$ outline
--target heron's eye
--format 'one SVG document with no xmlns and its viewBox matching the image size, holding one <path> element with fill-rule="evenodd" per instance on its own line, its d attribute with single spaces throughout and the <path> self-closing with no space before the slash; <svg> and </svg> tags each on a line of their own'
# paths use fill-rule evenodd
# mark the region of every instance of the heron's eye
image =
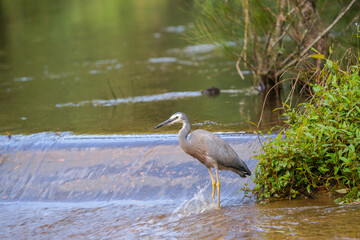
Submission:
<svg viewBox="0 0 360 240">
<path fill-rule="evenodd" d="M 178 119 L 178 116 L 177 116 L 173 119 Z"/>
</svg>

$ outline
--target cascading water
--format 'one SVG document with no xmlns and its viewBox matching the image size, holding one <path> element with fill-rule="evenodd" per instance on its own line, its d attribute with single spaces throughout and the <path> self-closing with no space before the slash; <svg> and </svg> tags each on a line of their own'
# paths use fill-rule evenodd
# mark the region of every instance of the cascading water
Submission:
<svg viewBox="0 0 360 240">
<path fill-rule="evenodd" d="M 232 172 L 220 171 L 221 187 L 221 212 L 210 199 L 211 191 L 210 178 L 206 167 L 184 153 L 177 143 L 177 136 L 172 134 L 160 135 L 74 135 L 67 133 L 40 133 L 30 135 L 0 136 L 0 239 L 214 239 L 218 238 L 235 239 L 263 239 L 286 238 L 293 239 L 314 237 L 326 239 L 332 236 L 338 236 L 346 238 L 359 238 L 358 223 L 360 219 L 359 207 L 353 206 L 338 206 L 328 200 L 308 201 L 287 201 L 279 203 L 263 205 L 245 202 L 242 192 L 235 193 L 246 183 L 253 188 L 252 178 L 243 178 Z M 253 172 L 258 160 L 250 158 L 259 150 L 258 137 L 254 135 L 238 134 L 221 134 L 222 138 L 229 142 L 248 166 Z M 343 224 L 339 228 L 339 220 Z"/>
<path fill-rule="evenodd" d="M 207 169 L 196 160 L 186 155 L 178 145 L 176 135 L 94 135 L 77 135 L 65 134 L 61 136 L 51 133 L 42 133 L 31 135 L 20 135 L 12 136 L 10 140 L 5 136 L 1 138 L 1 156 L 0 181 L 2 188 L 0 192 L 0 199 L 7 201 L 104 201 L 125 199 L 130 200 L 186 200 L 193 196 L 198 190 L 198 186 L 205 186 L 210 180 Z M 231 135 L 224 135 L 225 139 L 229 140 L 242 158 L 247 161 L 250 168 L 254 169 L 257 161 L 249 158 L 258 148 L 257 137 L 246 135 L 238 137 Z M 251 178 L 242 179 L 233 172 L 221 172 L 223 199 L 235 199 L 235 193 L 242 187 L 244 182 L 251 183 Z"/>
</svg>

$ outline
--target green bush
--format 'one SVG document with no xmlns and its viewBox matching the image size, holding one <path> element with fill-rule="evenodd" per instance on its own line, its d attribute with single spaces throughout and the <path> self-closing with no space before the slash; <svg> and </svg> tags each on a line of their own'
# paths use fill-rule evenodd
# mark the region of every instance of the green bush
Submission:
<svg viewBox="0 0 360 240">
<path fill-rule="evenodd" d="M 311 196 L 320 190 L 324 190 L 333 193 L 343 194 L 343 200 L 350 202 L 360 198 L 360 87 L 359 66 L 351 66 L 345 71 L 341 70 L 339 64 L 326 59 L 326 65 L 319 76 L 324 80 L 318 85 L 313 85 L 313 95 L 310 101 L 301 104 L 297 110 L 288 108 L 285 115 L 289 118 L 286 122 L 290 128 L 282 132 L 274 139 L 265 143 L 260 154 L 256 156 L 259 160 L 254 179 L 256 185 L 253 191 L 258 200 L 264 202 L 282 199 L 292 199 L 302 195 Z"/>
</svg>

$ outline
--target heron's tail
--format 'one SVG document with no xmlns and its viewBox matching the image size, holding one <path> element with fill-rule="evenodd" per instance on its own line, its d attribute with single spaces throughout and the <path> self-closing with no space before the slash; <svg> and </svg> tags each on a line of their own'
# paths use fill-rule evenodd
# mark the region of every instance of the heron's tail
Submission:
<svg viewBox="0 0 360 240">
<path fill-rule="evenodd" d="M 239 158 L 238 160 L 239 162 L 239 168 L 238 166 L 239 173 L 238 173 L 241 177 L 245 178 L 247 175 L 250 176 L 251 176 L 251 172 L 244 161 Z"/>
</svg>

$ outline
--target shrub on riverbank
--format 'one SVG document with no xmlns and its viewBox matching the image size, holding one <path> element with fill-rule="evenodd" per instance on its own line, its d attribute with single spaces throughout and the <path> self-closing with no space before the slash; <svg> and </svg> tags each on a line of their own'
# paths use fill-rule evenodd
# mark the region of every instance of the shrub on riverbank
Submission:
<svg viewBox="0 0 360 240">
<path fill-rule="evenodd" d="M 285 115 L 289 118 L 286 122 L 290 128 L 284 133 L 280 133 L 275 139 L 264 144 L 261 152 L 257 157 L 259 161 L 254 180 L 256 185 L 253 192 L 259 201 L 271 201 L 281 199 L 292 199 L 302 195 L 311 196 L 319 190 L 325 190 L 332 193 L 344 194 L 342 199 L 350 202 L 360 198 L 360 85 L 359 66 L 355 65 L 342 70 L 338 63 L 325 59 L 326 65 L 320 74 L 322 81 L 319 85 L 314 85 L 312 100 L 300 105 L 298 110 L 288 109 Z"/>
</svg>

